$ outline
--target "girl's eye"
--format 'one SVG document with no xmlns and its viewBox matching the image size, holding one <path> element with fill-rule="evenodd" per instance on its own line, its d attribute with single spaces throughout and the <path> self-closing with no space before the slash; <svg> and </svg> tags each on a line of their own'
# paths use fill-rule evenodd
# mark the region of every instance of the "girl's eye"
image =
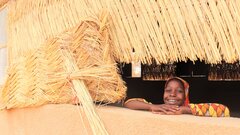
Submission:
<svg viewBox="0 0 240 135">
<path fill-rule="evenodd" d="M 183 89 L 178 89 L 179 94 L 180 93 L 183 93 L 184 92 Z"/>
<path fill-rule="evenodd" d="M 171 89 L 165 89 L 165 92 L 171 92 Z"/>
</svg>

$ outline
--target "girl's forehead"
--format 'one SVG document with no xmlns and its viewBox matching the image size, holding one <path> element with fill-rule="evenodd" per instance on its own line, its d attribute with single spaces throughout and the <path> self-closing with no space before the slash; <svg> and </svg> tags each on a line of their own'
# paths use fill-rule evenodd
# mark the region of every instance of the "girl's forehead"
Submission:
<svg viewBox="0 0 240 135">
<path fill-rule="evenodd" d="M 181 84 L 182 83 L 177 80 L 171 80 L 167 83 L 166 87 L 173 85 L 177 85 L 181 87 L 183 87 L 183 85 Z"/>
<path fill-rule="evenodd" d="M 169 84 L 172 83 L 170 84 L 176 83 L 180 85 L 182 83 L 179 81 L 174 79 L 172 80 L 171 80 L 167 83 Z"/>
</svg>

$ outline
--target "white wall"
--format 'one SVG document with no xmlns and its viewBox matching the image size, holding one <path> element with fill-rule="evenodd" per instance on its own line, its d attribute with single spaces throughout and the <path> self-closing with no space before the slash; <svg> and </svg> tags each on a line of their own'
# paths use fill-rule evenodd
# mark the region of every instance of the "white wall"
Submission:
<svg viewBox="0 0 240 135">
<path fill-rule="evenodd" d="M 0 45 L 6 45 L 6 39 L 7 38 L 6 34 L 7 36 L 6 31 L 6 20 L 7 8 L 6 8 L 1 11 L 0 12 Z M 6 71 L 7 57 L 6 58 L 7 54 L 6 48 L 2 48 L 2 50 L 0 47 L 0 86 L 3 82 L 4 76 Z"/>
</svg>

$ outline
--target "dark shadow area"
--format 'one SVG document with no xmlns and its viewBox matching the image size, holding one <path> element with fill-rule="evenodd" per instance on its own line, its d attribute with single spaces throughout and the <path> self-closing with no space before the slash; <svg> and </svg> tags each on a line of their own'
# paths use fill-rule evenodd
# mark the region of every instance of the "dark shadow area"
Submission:
<svg viewBox="0 0 240 135">
<path fill-rule="evenodd" d="M 188 81 L 190 85 L 189 97 L 191 103 L 220 103 L 225 105 L 229 107 L 232 117 L 240 117 L 240 81 L 209 81 L 207 77 L 207 65 L 202 63 L 194 64 L 190 62 L 184 63 L 178 63 L 177 68 L 177 75 Z M 127 92 L 127 98 L 141 97 L 151 102 L 156 104 L 164 102 L 162 98 L 165 81 L 143 81 L 142 78 L 131 78 L 131 65 L 129 64 L 122 67 L 122 74 L 123 78 L 126 83 L 128 89 Z"/>
</svg>

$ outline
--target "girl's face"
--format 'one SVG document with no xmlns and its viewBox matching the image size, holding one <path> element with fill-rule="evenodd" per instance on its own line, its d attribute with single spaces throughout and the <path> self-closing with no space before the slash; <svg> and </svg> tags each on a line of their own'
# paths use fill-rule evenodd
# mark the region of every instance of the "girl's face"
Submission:
<svg viewBox="0 0 240 135">
<path fill-rule="evenodd" d="M 185 93 L 183 85 L 179 82 L 175 80 L 170 80 L 165 88 L 164 93 L 163 100 L 164 98 L 164 103 L 166 104 L 173 105 L 182 106 L 184 104 L 185 98 Z"/>
</svg>

